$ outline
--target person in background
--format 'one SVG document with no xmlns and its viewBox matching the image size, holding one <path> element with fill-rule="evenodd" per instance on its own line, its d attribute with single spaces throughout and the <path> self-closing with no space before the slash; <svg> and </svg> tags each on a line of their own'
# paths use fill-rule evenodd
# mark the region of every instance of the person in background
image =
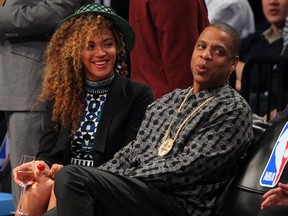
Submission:
<svg viewBox="0 0 288 216">
<path fill-rule="evenodd" d="M 235 0 L 205 0 L 205 2 L 207 6 L 208 12 L 208 16 L 210 23 L 224 22 L 231 25 L 232 26 L 237 30 L 240 35 L 241 40 L 242 39 L 246 37 L 250 34 L 255 32 L 255 24 L 254 15 L 251 7 L 248 1 L 249 0 L 240 0 L 242 1 Z"/>
<path fill-rule="evenodd" d="M 236 69 L 236 82 L 235 87 L 237 91 L 240 91 L 241 89 L 242 74 L 245 63 L 254 57 L 268 56 L 280 56 L 281 52 L 283 48 L 283 37 L 282 32 L 285 25 L 285 20 L 288 9 L 288 0 L 262 0 L 262 6 L 265 17 L 270 24 L 269 28 L 264 31 L 258 31 L 254 33 L 243 39 L 241 44 L 240 59 L 239 63 Z M 252 77 L 253 81 L 257 78 Z"/>
<path fill-rule="evenodd" d="M 40 103 L 35 107 L 36 97 L 39 93 L 41 86 L 41 77 L 43 69 L 43 54 L 51 35 L 54 31 L 57 24 L 63 19 L 72 13 L 82 5 L 93 1 L 91 0 L 52 0 L 48 1 L 38 0 L 31 0 L 27 1 L 19 0 L 7 0 L 0 8 L 0 110 L 5 112 L 5 116 L 7 121 L 7 130 L 10 149 L 10 157 L 12 169 L 19 165 L 21 155 L 28 154 L 32 156 L 36 155 L 39 145 L 40 136 L 43 126 L 45 105 Z M 12 189 L 15 206 L 17 204 L 20 194 L 19 187 L 12 182 Z"/>
<path fill-rule="evenodd" d="M 286 216 L 288 212 L 288 184 L 286 183 L 279 183 L 277 188 L 271 189 L 263 195 L 264 200 L 261 205 L 261 210 L 258 216 Z M 283 36 L 284 40 L 283 45 L 282 55 L 288 56 L 288 10 L 287 13 L 285 25 L 285 26 L 283 30 Z M 276 112 L 276 116 L 268 123 L 273 124 L 284 119 L 288 120 L 288 104 L 284 110 Z"/>
<path fill-rule="evenodd" d="M 134 29 L 136 36 L 136 45 L 130 56 L 131 60 L 131 79 L 148 84 L 152 89 L 156 99 L 165 94 L 177 88 L 186 88 L 190 86 L 193 79 L 189 67 L 189 63 L 192 51 L 197 39 L 201 32 L 209 23 L 206 6 L 204 0 L 183 0 L 180 2 L 172 0 L 130 0 L 129 13 L 129 21 Z"/>
<path fill-rule="evenodd" d="M 248 0 L 253 12 L 254 16 L 255 23 L 255 27 L 256 31 L 263 30 L 267 29 L 267 24 L 269 27 L 269 25 L 263 13 L 261 2 L 263 0 Z"/>
<path fill-rule="evenodd" d="M 285 108 L 283 110 L 279 110 L 275 109 L 270 112 L 271 119 L 270 117 L 270 123 L 273 123 L 282 119 L 288 119 L 288 103 Z M 287 9 L 287 14 L 285 23 L 285 27 L 283 29 L 283 48 L 281 52 L 281 56 L 283 56 L 288 57 L 288 11 Z"/>
<path fill-rule="evenodd" d="M 147 107 L 153 100 L 152 90 L 146 85 L 132 81 L 124 76 L 128 75 L 125 59 L 133 48 L 135 39 L 133 30 L 127 22 L 113 11 L 110 7 L 94 3 L 83 6 L 61 22 L 48 45 L 43 86 L 39 99 L 47 101 L 43 134 L 40 140 L 40 146 L 35 163 L 46 170 L 48 177 L 54 178 L 55 173 L 65 165 L 72 164 L 79 166 L 98 166 L 112 158 L 117 151 L 135 138 Z M 51 193 L 51 187 L 47 187 L 49 192 L 40 188 L 41 192 L 37 192 L 37 187 L 41 187 L 41 172 L 35 169 L 35 184 L 26 191 L 24 199 L 28 205 L 22 207 L 24 211 L 29 211 L 29 215 L 41 215 L 46 211 L 45 207 L 51 209 L 55 206 L 54 196 L 49 200 Z M 15 181 L 20 185 L 22 184 L 17 177 L 18 166 L 13 171 Z M 37 199 L 37 205 L 33 205 Z"/>
<path fill-rule="evenodd" d="M 112 159 L 97 168 L 87 167 L 81 167 L 73 165 L 66 166 L 57 172 L 55 179 L 55 192 L 57 199 L 57 207 L 58 215 L 77 216 L 81 215 L 92 216 L 132 215 L 143 216 L 149 215 L 156 216 L 177 216 L 196 215 L 207 216 L 211 214 L 216 198 L 220 195 L 235 172 L 236 168 L 247 149 L 253 137 L 252 126 L 252 113 L 248 104 L 228 83 L 229 74 L 235 69 L 238 62 L 238 52 L 240 45 L 240 37 L 235 29 L 223 22 L 206 27 L 200 35 L 193 52 L 190 65 L 193 76 L 193 88 L 177 89 L 163 96 L 149 106 L 136 138 L 122 149 L 116 153 Z"/>
</svg>

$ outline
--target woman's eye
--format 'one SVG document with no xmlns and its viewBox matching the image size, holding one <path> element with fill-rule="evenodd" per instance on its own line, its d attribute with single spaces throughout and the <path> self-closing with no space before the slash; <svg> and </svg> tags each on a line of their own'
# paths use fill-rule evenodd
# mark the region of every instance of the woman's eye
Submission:
<svg viewBox="0 0 288 216">
<path fill-rule="evenodd" d="M 112 43 L 106 43 L 105 42 L 104 47 L 110 47 L 114 44 Z"/>
<path fill-rule="evenodd" d="M 87 47 L 90 51 L 92 49 L 96 46 L 94 44 L 90 43 L 89 43 Z"/>
</svg>

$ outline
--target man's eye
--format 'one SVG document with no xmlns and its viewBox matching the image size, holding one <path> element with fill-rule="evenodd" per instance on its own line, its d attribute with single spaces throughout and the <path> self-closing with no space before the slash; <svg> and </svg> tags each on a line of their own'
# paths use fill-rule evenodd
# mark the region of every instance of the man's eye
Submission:
<svg viewBox="0 0 288 216">
<path fill-rule="evenodd" d="M 220 55 L 224 55 L 226 53 L 222 50 L 217 50 L 219 49 L 215 50 L 216 53 Z"/>
<path fill-rule="evenodd" d="M 200 44 L 198 44 L 197 47 L 199 49 L 204 49 L 206 47 L 204 45 Z"/>
</svg>

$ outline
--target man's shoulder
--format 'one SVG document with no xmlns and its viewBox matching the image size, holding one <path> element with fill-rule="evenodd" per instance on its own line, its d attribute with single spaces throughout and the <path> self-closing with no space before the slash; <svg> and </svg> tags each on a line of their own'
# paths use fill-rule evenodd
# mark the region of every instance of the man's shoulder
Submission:
<svg viewBox="0 0 288 216">
<path fill-rule="evenodd" d="M 249 106 L 246 100 L 234 89 L 229 85 L 224 85 L 223 87 L 218 89 L 216 99 L 217 97 L 219 101 L 229 101 L 230 103 L 234 103 L 233 102 L 237 105 L 241 106 L 246 105 L 244 106 Z"/>
<path fill-rule="evenodd" d="M 168 100 L 172 100 L 174 98 L 179 98 L 179 99 L 183 97 L 185 97 L 185 96 L 191 88 L 192 87 L 187 87 L 189 88 L 183 89 L 177 88 L 170 92 L 160 97 L 158 100 L 164 100 L 164 101 Z"/>
</svg>

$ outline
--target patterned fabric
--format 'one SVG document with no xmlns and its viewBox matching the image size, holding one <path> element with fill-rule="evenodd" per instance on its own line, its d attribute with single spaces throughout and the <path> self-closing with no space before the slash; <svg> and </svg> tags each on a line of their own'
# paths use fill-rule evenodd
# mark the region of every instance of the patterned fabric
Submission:
<svg viewBox="0 0 288 216">
<path fill-rule="evenodd" d="M 74 135 L 74 139 L 71 142 L 71 151 L 73 156 L 71 159 L 71 164 L 74 164 L 82 166 L 93 166 L 93 146 L 98 124 L 99 124 L 109 88 L 115 76 L 109 78 L 100 82 L 95 82 L 86 80 L 85 84 L 86 96 L 83 115 L 81 116 L 81 120 L 80 125 Z"/>
<path fill-rule="evenodd" d="M 109 6 L 111 6 L 111 0 L 96 0 L 93 2 L 103 4 Z"/>
<path fill-rule="evenodd" d="M 288 15 L 286 18 L 285 26 L 283 30 L 284 45 L 285 46 L 287 46 L 288 44 Z"/>
<path fill-rule="evenodd" d="M 170 153 L 162 157 L 158 156 L 157 153 L 163 137 L 173 116 L 187 93 L 191 89 L 180 90 L 176 90 L 158 100 L 148 107 L 144 120 L 140 128 L 136 139 L 117 153 L 114 158 L 99 168 L 102 168 L 123 175 L 137 178 L 164 191 L 168 191 L 175 196 L 187 211 L 189 215 L 198 216 L 205 216 L 210 214 L 214 205 L 215 200 L 234 173 L 237 166 L 253 136 L 252 128 L 251 111 L 249 106 L 243 98 L 229 86 L 226 84 L 210 91 L 203 91 L 191 96 L 187 101 L 183 107 L 171 129 L 169 137 L 173 137 L 179 126 L 188 114 L 207 98 L 213 95 L 215 97 L 186 123 L 175 142 L 174 146 Z"/>
<path fill-rule="evenodd" d="M 93 166 L 93 160 L 92 156 L 93 152 L 93 146 L 94 140 L 96 133 L 97 127 L 101 117 L 101 115 L 106 97 L 107 94 L 98 95 L 96 94 L 94 95 L 87 93 L 83 116 L 81 118 L 80 126 L 74 135 L 74 139 L 71 144 L 72 146 L 71 150 L 74 156 L 71 161 L 72 164 L 80 165 L 85 166 Z M 78 160 L 73 159 L 77 158 Z"/>
<path fill-rule="evenodd" d="M 281 55 L 288 56 L 288 15 L 286 18 L 285 27 L 283 29 L 283 49 L 281 53 Z"/>
</svg>

